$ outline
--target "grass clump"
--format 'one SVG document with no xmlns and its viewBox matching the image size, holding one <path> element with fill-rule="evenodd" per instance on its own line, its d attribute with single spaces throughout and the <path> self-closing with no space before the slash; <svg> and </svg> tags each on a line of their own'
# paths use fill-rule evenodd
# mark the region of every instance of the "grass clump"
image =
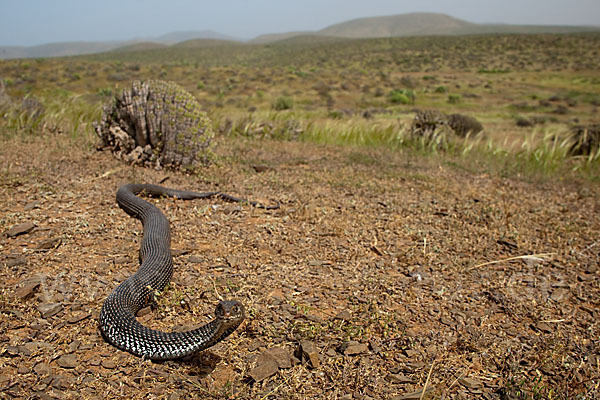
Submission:
<svg viewBox="0 0 600 400">
<path fill-rule="evenodd" d="M 278 111 L 289 110 L 293 108 L 294 104 L 294 102 L 292 98 L 287 96 L 281 96 L 277 98 L 276 98 L 272 105 L 272 109 L 276 111 Z"/>
<path fill-rule="evenodd" d="M 412 89 L 401 89 L 397 90 L 392 90 L 389 94 L 389 102 L 396 104 L 414 104 L 416 96 Z"/>
</svg>

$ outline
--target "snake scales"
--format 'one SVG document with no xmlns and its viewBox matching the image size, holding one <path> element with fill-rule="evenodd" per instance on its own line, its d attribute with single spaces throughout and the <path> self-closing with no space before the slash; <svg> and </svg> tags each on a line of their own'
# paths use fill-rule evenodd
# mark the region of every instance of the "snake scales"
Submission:
<svg viewBox="0 0 600 400">
<path fill-rule="evenodd" d="M 173 272 L 173 264 L 170 247 L 170 232 L 168 220 L 158 208 L 138 197 L 138 193 L 153 197 L 163 196 L 186 200 L 215 197 L 234 202 L 246 202 L 254 206 L 271 210 L 280 206 L 264 206 L 256 202 L 248 201 L 220 192 L 205 192 L 201 193 L 165 188 L 157 185 L 139 184 L 128 184 L 119 188 L 116 196 L 118 205 L 128 214 L 142 221 L 144 231 L 140 249 L 141 264 L 137 272 L 119 285 L 107 298 L 103 305 L 99 319 L 101 332 L 108 341 L 117 347 L 139 356 L 150 359 L 161 360 L 180 358 L 210 347 L 230 335 L 241 323 L 245 316 L 243 305 L 237 301 L 220 301 L 215 309 L 215 319 L 196 329 L 184 332 L 163 332 L 145 327 L 136 320 L 136 313 L 154 300 L 155 293 L 162 291 L 170 280 Z"/>
</svg>

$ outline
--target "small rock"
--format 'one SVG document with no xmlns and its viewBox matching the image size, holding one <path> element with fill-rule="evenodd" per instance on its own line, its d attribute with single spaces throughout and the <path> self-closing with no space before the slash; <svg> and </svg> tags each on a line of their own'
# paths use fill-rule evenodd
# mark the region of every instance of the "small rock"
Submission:
<svg viewBox="0 0 600 400">
<path fill-rule="evenodd" d="M 188 262 L 193 263 L 202 263 L 204 262 L 204 258 L 194 255 L 192 255 L 188 257 Z"/>
<path fill-rule="evenodd" d="M 349 311 L 347 310 L 343 310 L 334 316 L 335 321 L 336 320 L 343 320 L 348 321 L 351 319 L 351 315 Z"/>
<path fill-rule="evenodd" d="M 254 164 L 256 165 L 252 165 L 252 169 L 253 168 L 255 172 L 260 173 L 268 171 L 274 169 L 266 165 L 258 164 Z"/>
<path fill-rule="evenodd" d="M 71 324 L 74 324 L 86 319 L 90 317 L 92 315 L 86 312 L 77 312 L 75 313 L 69 317 L 67 321 Z"/>
<path fill-rule="evenodd" d="M 57 359 L 57 365 L 58 365 L 62 368 L 68 369 L 72 369 L 76 367 L 78 363 L 78 359 L 76 355 L 72 354 L 65 354 L 63 355 Z"/>
<path fill-rule="evenodd" d="M 280 369 L 286 369 L 292 367 L 292 363 L 291 354 L 285 349 L 281 347 L 275 347 L 267 350 L 266 353 L 274 359 Z"/>
<path fill-rule="evenodd" d="M 238 268 L 244 266 L 244 259 L 243 257 L 233 256 L 229 255 L 226 259 L 229 266 L 230 267 L 234 268 Z"/>
<path fill-rule="evenodd" d="M 58 248 L 62 242 L 62 238 L 48 238 L 39 243 L 36 247 L 36 250 L 42 251 L 54 249 Z"/>
<path fill-rule="evenodd" d="M 29 356 L 33 353 L 27 347 L 23 346 L 7 346 L 6 350 L 4 354 L 13 357 L 21 355 L 24 356 Z"/>
<path fill-rule="evenodd" d="M 117 365 L 116 365 L 115 361 L 114 361 L 110 359 L 103 359 L 101 363 L 102 367 L 106 368 L 107 369 L 115 369 Z"/>
<path fill-rule="evenodd" d="M 68 347 L 68 352 L 71 353 L 75 352 L 79 347 L 81 345 L 81 341 L 79 340 L 75 340 L 71 342 Z"/>
<path fill-rule="evenodd" d="M 143 317 L 151 313 L 152 311 L 152 306 L 149 305 L 137 311 L 137 317 Z"/>
<path fill-rule="evenodd" d="M 4 264 L 9 268 L 16 266 L 25 265 L 28 263 L 27 258 L 24 257 L 19 255 L 13 254 L 11 254 L 5 259 Z"/>
<path fill-rule="evenodd" d="M 538 322 L 536 323 L 531 325 L 531 327 L 535 330 L 539 332 L 546 333 L 552 333 L 552 327 L 548 324 L 544 322 Z"/>
<path fill-rule="evenodd" d="M 262 353 L 257 359 L 256 363 L 256 367 L 250 370 L 249 375 L 255 382 L 260 382 L 268 378 L 273 375 L 277 372 L 279 368 L 277 362 L 270 356 L 266 356 Z"/>
<path fill-rule="evenodd" d="M 323 321 L 323 319 L 317 315 L 311 314 L 300 314 L 299 316 L 309 321 L 317 323 L 322 323 Z"/>
<path fill-rule="evenodd" d="M 248 351 L 252 352 L 260 348 L 265 346 L 265 343 L 259 340 L 254 340 L 248 347 Z"/>
<path fill-rule="evenodd" d="M 563 288 L 556 288 L 552 293 L 550 297 L 553 301 L 558 302 L 559 302 L 564 299 L 565 296 L 568 292 L 569 291 Z"/>
<path fill-rule="evenodd" d="M 46 375 L 50 375 L 52 372 L 51 366 L 49 364 L 41 362 L 36 365 L 33 369 L 36 374 L 41 376 Z"/>
<path fill-rule="evenodd" d="M 478 390 L 483 388 L 483 383 L 480 381 L 476 379 L 470 378 L 460 378 L 459 381 L 462 385 L 470 389 Z"/>
<path fill-rule="evenodd" d="M 33 296 L 37 288 L 40 286 L 41 282 L 39 281 L 32 281 L 26 283 L 22 286 L 19 288 L 15 290 L 15 295 L 18 299 L 23 300 L 25 300 Z"/>
<path fill-rule="evenodd" d="M 357 355 L 363 353 L 368 352 L 368 346 L 365 344 L 354 341 L 350 341 L 342 345 L 344 355 Z"/>
<path fill-rule="evenodd" d="M 41 206 L 41 202 L 39 201 L 33 201 L 29 203 L 24 207 L 25 212 L 26 211 L 27 211 L 35 209 L 39 209 Z"/>
<path fill-rule="evenodd" d="M 223 210 L 224 214 L 229 214 L 227 215 L 238 213 L 244 210 L 243 209 L 242 207 L 238 205 L 231 204 L 223 207 Z"/>
<path fill-rule="evenodd" d="M 28 222 L 25 223 L 19 224 L 9 229 L 5 234 L 9 237 L 14 237 L 31 232 L 35 227 L 34 223 Z"/>
<path fill-rule="evenodd" d="M 56 376 L 53 376 L 52 386 L 56 389 L 67 389 L 70 385 L 73 379 L 73 378 L 68 377 L 59 375 L 54 375 Z"/>
<path fill-rule="evenodd" d="M 63 307 L 61 303 L 43 303 L 37 306 L 37 308 L 40 313 L 42 318 L 48 318 L 53 316 L 57 314 L 61 311 L 62 311 Z"/>
<path fill-rule="evenodd" d="M 369 342 L 369 346 L 374 353 L 381 353 L 382 350 L 378 343 L 374 340 L 370 340 Z"/>
<path fill-rule="evenodd" d="M 310 367 L 314 368 L 318 368 L 320 365 L 319 355 L 318 350 L 314 343 L 307 340 L 303 340 L 299 342 L 299 346 L 296 352 L 296 357 L 303 362 L 308 362 Z"/>
<path fill-rule="evenodd" d="M 129 258 L 127 257 L 118 257 L 113 260 L 113 262 L 116 266 L 117 265 L 127 264 L 129 262 Z"/>
</svg>

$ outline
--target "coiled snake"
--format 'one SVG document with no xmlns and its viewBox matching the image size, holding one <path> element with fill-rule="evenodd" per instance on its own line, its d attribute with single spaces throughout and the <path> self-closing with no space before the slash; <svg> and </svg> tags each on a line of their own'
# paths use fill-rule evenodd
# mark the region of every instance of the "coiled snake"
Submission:
<svg viewBox="0 0 600 400">
<path fill-rule="evenodd" d="M 142 194 L 153 197 L 166 196 L 184 200 L 216 197 L 235 202 L 246 202 L 254 206 L 271 210 L 280 206 L 264 206 L 259 203 L 245 200 L 219 192 L 205 192 L 201 193 L 164 188 L 156 185 L 140 184 L 127 184 L 118 189 L 116 198 L 119 206 L 128 214 L 142 221 L 144 231 L 139 254 L 141 263 L 137 272 L 119 285 L 107 298 L 103 305 L 99 319 L 101 332 L 108 341 L 117 347 L 144 358 L 158 360 L 175 359 L 196 353 L 213 345 L 230 335 L 241 323 L 245 317 L 244 306 L 237 301 L 220 301 L 215 310 L 215 319 L 205 325 L 191 331 L 167 333 L 145 327 L 136 320 L 136 313 L 154 300 L 155 293 L 163 290 L 170 280 L 173 272 L 173 264 L 170 247 L 170 232 L 168 220 L 157 207 L 136 196 Z"/>
</svg>

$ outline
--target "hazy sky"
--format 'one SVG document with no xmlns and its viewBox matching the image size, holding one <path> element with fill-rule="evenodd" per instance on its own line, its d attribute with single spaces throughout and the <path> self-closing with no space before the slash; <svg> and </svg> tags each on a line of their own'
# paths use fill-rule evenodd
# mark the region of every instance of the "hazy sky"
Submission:
<svg viewBox="0 0 600 400">
<path fill-rule="evenodd" d="M 355 18 L 421 11 L 445 13 L 471 22 L 489 22 L 525 24 L 591 25 L 600 26 L 600 0 L 396 0 L 178 0 L 0 0 L 0 45 L 33 45 L 61 41 L 89 41 L 120 40 L 156 36 L 174 31 L 197 30 L 212 30 L 238 38 L 247 39 L 266 33 L 302 30 L 318 30 L 331 24 Z"/>
</svg>

